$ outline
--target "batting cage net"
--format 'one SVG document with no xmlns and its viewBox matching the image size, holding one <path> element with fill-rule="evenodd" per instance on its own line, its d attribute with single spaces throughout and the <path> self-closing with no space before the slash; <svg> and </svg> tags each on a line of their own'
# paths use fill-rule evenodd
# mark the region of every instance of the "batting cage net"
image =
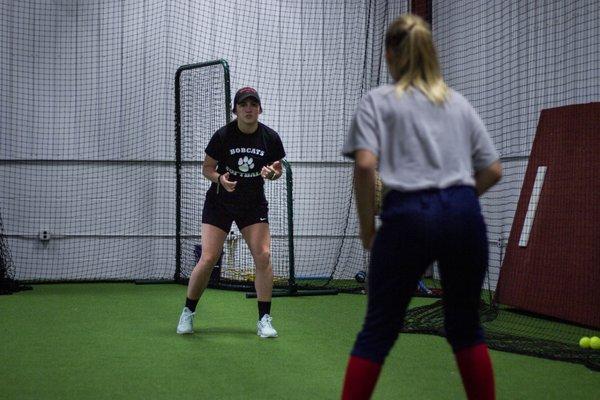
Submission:
<svg viewBox="0 0 600 400">
<path fill-rule="evenodd" d="M 273 238 L 272 254 L 277 287 L 361 291 L 369 259 L 360 244 L 352 190 L 352 163 L 339 154 L 358 100 L 371 88 L 389 82 L 382 46 L 387 25 L 417 2 L 432 13 L 433 30 L 446 80 L 469 100 L 482 117 L 503 159 L 504 179 L 481 199 L 490 243 L 490 263 L 481 310 L 492 348 L 586 363 L 597 369 L 599 353 L 577 347 L 577 337 L 599 335 L 597 321 L 585 311 L 598 309 L 598 226 L 578 222 L 598 220 L 598 179 L 583 172 L 598 170 L 598 158 L 582 158 L 583 148 L 596 155 L 598 112 L 563 109 L 600 101 L 599 9 L 593 0 L 528 2 L 320 0 L 290 2 L 229 0 L 172 2 L 166 0 L 85 2 L 26 0 L 1 0 L 0 69 L 0 205 L 5 223 L 0 235 L 4 276 L 26 282 L 129 280 L 186 281 L 200 253 L 200 212 L 208 182 L 200 175 L 207 139 L 230 118 L 231 92 L 248 85 L 259 90 L 263 107 L 262 122 L 279 132 L 287 154 L 284 178 L 266 184 Z M 228 236 L 219 268 L 212 278 L 213 286 L 253 285 L 253 262 L 236 228 Z M 405 330 L 443 334 L 440 303 L 410 311 Z M 425 294 L 441 294 L 435 264 L 418 289 Z M 538 140 L 555 153 L 536 155 L 534 142 Z M 179 68 L 212 60 L 228 60 L 198 69 Z"/>
<path fill-rule="evenodd" d="M 501 155 L 504 171 L 503 180 L 481 198 L 490 244 L 490 266 L 481 305 L 482 318 L 490 348 L 586 364 L 593 369 L 600 369 L 600 353 L 577 345 L 581 337 L 599 336 L 600 330 L 598 313 L 589 313 L 600 306 L 599 242 L 600 185 L 593 173 L 600 165 L 598 150 L 600 71 L 597 67 L 600 57 L 599 7 L 593 1 L 577 1 L 567 4 L 555 1 L 532 3 L 503 2 L 497 3 L 432 1 L 432 25 L 445 78 L 451 86 L 465 95 L 481 115 Z M 442 302 L 409 311 L 405 331 L 428 332 L 443 335 Z"/>
<path fill-rule="evenodd" d="M 214 60 L 228 60 L 231 92 L 243 86 L 254 86 L 261 95 L 263 110 L 261 121 L 280 133 L 287 155 L 286 176 L 275 182 L 266 182 L 278 285 L 289 279 L 287 216 L 287 172 L 293 170 L 294 231 L 296 280 L 301 287 L 334 287 L 346 290 L 363 288 L 354 275 L 366 269 L 366 256 L 359 243 L 352 193 L 352 163 L 339 154 L 355 106 L 365 92 L 388 79 L 381 46 L 387 24 L 408 8 L 403 2 L 358 0 L 339 2 L 310 1 L 298 2 L 172 2 L 162 1 L 46 2 L 32 0 L 21 2 L 2 1 L 2 57 L 2 106 L 0 154 L 2 174 L 7 189 L 0 194 L 5 214 L 5 239 L 13 254 L 16 277 L 28 281 L 142 280 L 151 281 L 186 279 L 199 252 L 200 213 L 207 182 L 201 175 L 201 164 L 209 137 L 227 121 L 228 96 L 224 88 L 222 66 L 181 74 L 181 160 L 176 160 L 174 78 L 179 67 Z M 223 278 L 252 282 L 253 264 L 238 231 L 234 229 L 226 242 L 223 263 L 236 263 L 236 271 L 221 270 Z M 182 207 L 179 222 L 176 217 L 179 199 Z M 181 188 L 176 187 L 179 172 Z"/>
</svg>

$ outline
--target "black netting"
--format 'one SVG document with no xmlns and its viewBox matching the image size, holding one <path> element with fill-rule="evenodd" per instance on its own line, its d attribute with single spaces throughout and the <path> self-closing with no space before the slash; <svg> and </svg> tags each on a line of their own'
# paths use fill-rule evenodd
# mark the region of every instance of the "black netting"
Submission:
<svg viewBox="0 0 600 400">
<path fill-rule="evenodd" d="M 0 216 L 0 295 L 12 294 L 12 293 L 32 288 L 22 284 L 14 279 L 15 271 L 15 267 L 11 257 L 10 250 L 5 240 L 4 233 L 4 228 L 1 213 Z"/>
<path fill-rule="evenodd" d="M 580 348 L 578 343 L 581 337 L 599 335 L 598 331 L 592 328 L 582 327 L 542 316 L 528 313 L 496 304 L 486 299 L 481 302 L 480 313 L 488 346 L 492 349 L 551 359 L 584 364 L 591 369 L 600 371 L 600 354 L 597 350 Z M 407 333 L 426 333 L 444 336 L 444 320 L 442 302 L 439 300 L 429 305 L 410 309 L 407 315 L 403 331 Z"/>
</svg>

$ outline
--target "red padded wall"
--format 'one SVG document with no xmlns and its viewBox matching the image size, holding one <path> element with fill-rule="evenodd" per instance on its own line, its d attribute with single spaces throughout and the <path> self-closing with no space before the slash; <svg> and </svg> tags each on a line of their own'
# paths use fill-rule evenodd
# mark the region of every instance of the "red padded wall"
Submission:
<svg viewBox="0 0 600 400">
<path fill-rule="evenodd" d="M 509 239 L 506 255 L 500 273 L 496 296 L 499 303 L 536 313 L 589 326 L 600 329 L 600 102 L 542 110 Z M 546 166 L 547 169 L 527 247 L 520 247 L 519 242 L 538 166 Z"/>
</svg>

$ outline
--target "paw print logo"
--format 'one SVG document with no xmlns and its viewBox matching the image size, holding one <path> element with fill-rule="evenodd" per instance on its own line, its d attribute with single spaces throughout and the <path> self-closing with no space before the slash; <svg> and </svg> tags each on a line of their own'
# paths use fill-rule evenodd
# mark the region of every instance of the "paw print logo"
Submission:
<svg viewBox="0 0 600 400">
<path fill-rule="evenodd" d="M 253 159 L 246 156 L 243 156 L 245 157 L 239 159 L 238 162 L 238 169 L 242 172 L 246 172 L 254 168 L 254 166 Z"/>
</svg>

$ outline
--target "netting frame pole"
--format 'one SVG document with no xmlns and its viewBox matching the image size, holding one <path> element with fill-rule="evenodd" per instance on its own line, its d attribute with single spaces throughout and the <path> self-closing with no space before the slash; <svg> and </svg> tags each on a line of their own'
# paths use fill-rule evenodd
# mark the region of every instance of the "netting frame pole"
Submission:
<svg viewBox="0 0 600 400">
<path fill-rule="evenodd" d="M 183 65 L 178 68 L 175 75 L 175 161 L 176 183 L 176 194 L 175 198 L 176 206 L 176 224 L 175 241 L 176 239 L 175 254 L 176 260 L 173 280 L 178 283 L 185 282 L 181 277 L 181 260 L 182 256 L 181 241 L 181 171 L 182 167 L 181 118 L 181 97 L 180 86 L 181 74 L 187 70 L 202 68 L 221 64 L 223 66 L 225 103 L 225 119 L 228 124 L 231 120 L 231 103 L 230 80 L 230 71 L 228 63 L 224 58 L 206 62 Z"/>
<path fill-rule="evenodd" d="M 283 164 L 286 174 L 286 186 L 287 202 L 286 200 L 288 223 L 288 244 L 289 266 L 289 275 L 288 284 L 290 293 L 294 293 L 297 292 L 297 286 L 295 278 L 295 264 L 294 241 L 293 207 L 293 177 L 291 165 L 287 160 L 283 160 Z"/>
</svg>

